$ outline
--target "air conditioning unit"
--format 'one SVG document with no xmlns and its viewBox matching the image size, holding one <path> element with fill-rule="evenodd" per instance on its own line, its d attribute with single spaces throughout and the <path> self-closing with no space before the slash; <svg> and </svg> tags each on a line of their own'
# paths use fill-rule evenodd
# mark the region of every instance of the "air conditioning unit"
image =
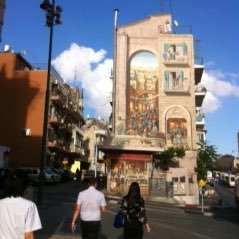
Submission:
<svg viewBox="0 0 239 239">
<path fill-rule="evenodd" d="M 24 136 L 30 136 L 31 134 L 31 130 L 28 128 L 23 128 L 21 131 L 21 135 Z"/>
</svg>

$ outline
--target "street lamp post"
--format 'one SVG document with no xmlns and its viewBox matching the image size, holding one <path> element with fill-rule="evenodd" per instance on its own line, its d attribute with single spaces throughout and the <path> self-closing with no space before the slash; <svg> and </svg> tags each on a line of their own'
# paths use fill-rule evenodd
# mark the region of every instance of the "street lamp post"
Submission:
<svg viewBox="0 0 239 239">
<path fill-rule="evenodd" d="M 43 3 L 40 4 L 40 8 L 45 11 L 46 21 L 46 26 L 50 28 L 49 43 L 48 57 L 47 76 L 46 88 L 45 101 L 44 110 L 43 129 L 42 142 L 41 149 L 40 168 L 39 183 L 38 198 L 38 202 L 37 200 L 38 205 L 41 205 L 43 201 L 43 190 L 45 174 L 44 173 L 46 161 L 46 152 L 47 142 L 48 120 L 49 103 L 50 89 L 50 83 L 51 65 L 52 47 L 53 27 L 54 25 L 61 24 L 60 17 L 62 10 L 60 6 L 55 6 L 55 0 L 52 0 L 52 4 L 51 2 L 50 4 L 48 0 L 44 0 Z"/>
</svg>

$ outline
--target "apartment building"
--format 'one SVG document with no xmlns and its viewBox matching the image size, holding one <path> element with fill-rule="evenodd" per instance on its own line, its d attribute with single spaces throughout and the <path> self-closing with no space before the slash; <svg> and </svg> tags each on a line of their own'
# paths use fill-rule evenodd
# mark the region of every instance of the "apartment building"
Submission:
<svg viewBox="0 0 239 239">
<path fill-rule="evenodd" d="M 0 0 L 0 41 L 1 43 L 1 38 L 3 23 L 4 14 L 6 3 L 5 5 L 5 0 Z"/>
<path fill-rule="evenodd" d="M 195 172 L 197 140 L 202 140 L 205 134 L 203 116 L 200 110 L 206 91 L 200 83 L 203 71 L 202 61 L 195 60 L 194 45 L 195 41 L 190 31 L 179 35 L 174 25 L 170 14 L 152 15 L 145 19 L 121 26 L 115 28 L 114 72 L 113 79 L 113 107 L 112 116 L 113 136 L 107 139 L 100 149 L 105 154 L 107 165 L 108 175 L 107 192 L 114 194 L 124 194 L 132 181 L 139 181 L 143 195 L 148 197 L 177 199 L 183 203 L 198 204 L 198 197 L 197 176 Z M 165 150 L 171 147 L 183 147 L 185 151 L 184 159 L 178 158 L 178 166 L 165 171 L 159 168 L 153 170 L 152 159 L 154 154 Z"/>
<path fill-rule="evenodd" d="M 101 151 L 98 150 L 98 146 L 99 147 L 104 144 L 104 143 L 106 139 L 110 134 L 107 123 L 104 121 L 100 119 L 92 118 L 87 118 L 83 127 L 82 128 L 83 133 L 85 142 L 88 142 L 88 164 L 89 162 L 88 168 L 91 170 L 95 170 L 103 172 L 105 172 L 106 168 L 105 167 L 105 163 L 103 159 L 104 155 Z"/>
<path fill-rule="evenodd" d="M 4 52 L 0 54 L 0 109 L 1 113 L 0 122 L 0 145 L 4 145 L 10 148 L 10 154 L 8 167 L 15 168 L 25 166 L 30 166 L 39 167 L 40 163 L 44 112 L 44 107 L 46 88 L 47 71 L 44 68 L 34 67 L 25 60 L 21 54 L 8 52 Z M 48 121 L 47 146 L 46 165 L 52 167 L 69 167 L 75 161 L 88 161 L 85 156 L 83 136 L 81 127 L 84 122 L 83 115 L 83 94 L 80 90 L 65 83 L 53 67 L 51 67 L 49 108 Z"/>
</svg>

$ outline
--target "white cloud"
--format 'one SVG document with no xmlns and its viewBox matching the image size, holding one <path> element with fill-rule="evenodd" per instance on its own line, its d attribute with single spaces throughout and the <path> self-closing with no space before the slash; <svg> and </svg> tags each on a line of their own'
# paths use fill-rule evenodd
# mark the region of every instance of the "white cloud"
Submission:
<svg viewBox="0 0 239 239">
<path fill-rule="evenodd" d="M 206 113 L 212 112 L 215 111 L 221 107 L 221 103 L 219 99 L 212 94 L 211 92 L 207 92 L 207 93 L 203 102 L 202 109 L 203 107 L 203 112 Z"/>
<path fill-rule="evenodd" d="M 224 73 L 218 70 L 216 71 L 205 71 L 203 74 L 201 83 L 206 86 L 207 90 L 207 92 L 203 105 L 204 112 L 212 112 L 218 109 L 222 104 L 222 98 L 232 96 L 239 97 L 239 86 L 236 85 L 235 79 L 238 78 L 239 74 L 237 73 Z"/>
<path fill-rule="evenodd" d="M 90 117 L 102 116 L 100 117 L 108 120 L 111 110 L 110 102 L 110 98 L 112 90 L 112 82 L 110 78 L 110 74 L 112 67 L 113 62 L 112 59 L 105 59 L 106 51 L 102 50 L 96 51 L 91 48 L 86 47 L 77 45 L 76 43 L 72 43 L 69 49 L 65 50 L 58 56 L 54 59 L 52 63 L 55 68 L 66 82 L 75 83 L 75 82 L 81 85 L 84 91 L 84 107 L 93 109 L 96 114 Z"/>
</svg>

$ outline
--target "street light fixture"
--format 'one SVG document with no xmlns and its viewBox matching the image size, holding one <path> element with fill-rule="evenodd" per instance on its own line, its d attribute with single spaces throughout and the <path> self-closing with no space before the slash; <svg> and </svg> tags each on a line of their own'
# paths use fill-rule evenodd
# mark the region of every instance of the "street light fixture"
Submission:
<svg viewBox="0 0 239 239">
<path fill-rule="evenodd" d="M 45 174 L 44 172 L 45 168 L 46 160 L 47 136 L 48 126 L 48 115 L 49 107 L 50 85 L 51 63 L 52 48 L 53 26 L 56 25 L 61 24 L 61 20 L 60 20 L 62 9 L 59 5 L 55 7 L 55 0 L 52 0 L 52 4 L 48 0 L 44 0 L 40 5 L 40 9 L 44 10 L 46 19 L 46 26 L 50 28 L 49 42 L 48 59 L 47 76 L 45 100 L 44 113 L 43 128 L 42 143 L 41 148 L 40 169 L 39 182 L 38 201 L 38 205 L 41 205 L 43 201 L 43 190 Z"/>
</svg>

